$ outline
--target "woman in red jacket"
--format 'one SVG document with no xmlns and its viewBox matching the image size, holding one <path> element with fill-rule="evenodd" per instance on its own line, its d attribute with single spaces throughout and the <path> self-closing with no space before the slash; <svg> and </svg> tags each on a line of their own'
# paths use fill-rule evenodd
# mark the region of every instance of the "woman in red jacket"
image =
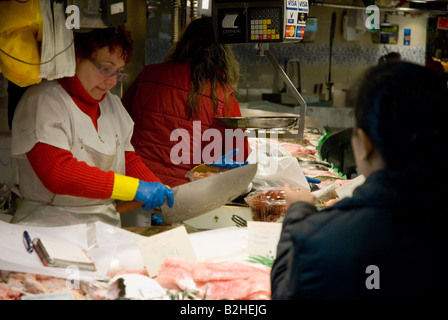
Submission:
<svg viewBox="0 0 448 320">
<path fill-rule="evenodd" d="M 241 117 L 238 101 L 232 96 L 237 86 L 239 75 L 239 65 L 229 45 L 216 43 L 214 39 L 212 19 L 208 17 L 202 17 L 191 22 L 178 42 L 163 63 L 147 65 L 135 81 L 124 94 L 122 101 L 135 123 L 134 132 L 132 141 L 137 153 L 158 177 L 167 185 L 173 187 L 190 181 L 184 176 L 189 170 L 201 163 L 209 163 L 220 158 L 223 154 L 239 148 L 235 161 L 244 163 L 249 151 L 247 138 L 225 136 L 225 128 L 216 122 L 216 117 Z"/>
</svg>

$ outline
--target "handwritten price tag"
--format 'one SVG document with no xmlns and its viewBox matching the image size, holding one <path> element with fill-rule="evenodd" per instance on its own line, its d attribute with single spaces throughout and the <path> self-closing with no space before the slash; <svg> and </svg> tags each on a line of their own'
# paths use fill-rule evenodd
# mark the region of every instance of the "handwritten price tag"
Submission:
<svg viewBox="0 0 448 320">
<path fill-rule="evenodd" d="M 176 228 L 157 234 L 137 242 L 138 247 L 144 263 L 150 277 L 157 276 L 159 268 L 165 258 L 169 256 L 179 257 L 195 263 L 197 258 L 184 225 Z"/>
<path fill-rule="evenodd" d="M 275 258 L 276 254 L 277 247 L 280 236 L 282 225 L 281 223 L 265 222 L 252 221 L 248 221 L 248 251 L 249 255 L 258 255 L 267 256 Z"/>
</svg>

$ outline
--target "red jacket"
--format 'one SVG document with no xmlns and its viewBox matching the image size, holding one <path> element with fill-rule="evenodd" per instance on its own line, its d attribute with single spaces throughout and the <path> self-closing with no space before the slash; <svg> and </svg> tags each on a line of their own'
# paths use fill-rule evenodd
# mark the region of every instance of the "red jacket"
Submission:
<svg viewBox="0 0 448 320">
<path fill-rule="evenodd" d="M 247 158 L 249 147 L 246 138 L 234 138 L 232 145 L 224 140 L 224 127 L 218 124 L 214 118 L 219 117 L 240 117 L 241 113 L 238 101 L 234 98 L 230 89 L 228 98 L 231 109 L 227 110 L 223 91 L 218 89 L 219 109 L 215 114 L 209 87 L 201 100 L 198 116 L 193 119 L 189 119 L 189 108 L 187 100 L 192 87 L 190 73 L 190 65 L 186 63 L 179 63 L 169 62 L 149 65 L 145 66 L 141 73 L 125 93 L 122 101 L 135 123 L 134 134 L 132 140 L 133 145 L 137 153 L 154 174 L 160 178 L 166 185 L 173 187 L 190 181 L 184 175 L 191 169 L 201 163 L 209 163 L 208 154 L 215 160 L 223 154 L 236 148 L 240 150 L 236 160 L 242 162 Z M 203 135 L 204 131 L 211 128 L 219 130 L 223 141 L 214 142 L 215 137 L 210 141 Z M 182 134 L 182 138 L 170 138 L 174 130 Z M 172 152 L 173 147 L 182 149 L 177 152 Z M 198 129 L 193 132 L 194 122 Z M 222 150 L 217 151 L 218 143 Z M 210 151 L 213 147 L 217 154 Z M 193 138 L 197 141 L 194 145 Z"/>
</svg>

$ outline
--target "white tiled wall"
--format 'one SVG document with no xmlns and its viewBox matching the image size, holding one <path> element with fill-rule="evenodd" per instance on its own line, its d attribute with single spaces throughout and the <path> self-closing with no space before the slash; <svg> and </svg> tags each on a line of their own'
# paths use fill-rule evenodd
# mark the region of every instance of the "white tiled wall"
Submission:
<svg viewBox="0 0 448 320">
<path fill-rule="evenodd" d="M 301 92 L 306 94 L 313 93 L 315 85 L 323 84 L 324 88 L 328 79 L 329 69 L 329 35 L 332 13 L 336 11 L 337 17 L 335 34 L 332 53 L 332 80 L 337 90 L 350 90 L 367 68 L 376 64 L 381 56 L 392 51 L 399 52 L 404 60 L 421 64 L 425 64 L 426 33 L 427 17 L 423 14 L 405 15 L 396 13 L 390 14 L 386 17 L 382 13 L 381 22 L 385 19 L 391 23 L 399 25 L 399 36 L 397 44 L 382 44 L 374 43 L 371 34 L 366 32 L 361 35 L 359 40 L 353 41 L 347 41 L 342 34 L 341 20 L 345 10 L 337 8 L 310 6 L 310 16 L 317 17 L 318 21 L 318 29 L 314 43 L 292 43 L 270 44 L 268 48 L 284 69 L 286 62 L 291 59 L 298 60 L 300 64 L 302 81 L 301 86 Z M 268 90 L 278 91 L 284 87 L 283 81 L 279 79 L 266 57 L 257 56 L 254 45 L 238 44 L 233 47 L 240 58 L 241 70 L 241 76 L 239 86 L 239 98 L 242 103 L 260 99 L 262 93 Z M 411 29 L 411 44 L 407 46 L 403 45 L 403 31 L 406 27 Z M 292 75 L 291 80 L 296 81 Z"/>
</svg>

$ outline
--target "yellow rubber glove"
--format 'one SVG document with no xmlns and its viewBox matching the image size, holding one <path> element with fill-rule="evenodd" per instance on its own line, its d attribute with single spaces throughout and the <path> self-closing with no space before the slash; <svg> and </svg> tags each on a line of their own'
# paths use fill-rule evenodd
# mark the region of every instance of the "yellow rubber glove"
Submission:
<svg viewBox="0 0 448 320">
<path fill-rule="evenodd" d="M 111 198 L 119 200 L 128 201 L 134 200 L 137 190 L 139 186 L 139 179 L 122 175 L 115 174 L 113 189 L 112 193 Z"/>
<path fill-rule="evenodd" d="M 143 209 L 146 210 L 153 209 L 162 206 L 166 199 L 169 207 L 172 207 L 174 200 L 173 193 L 170 188 L 159 182 L 147 182 L 131 177 L 115 174 L 114 180 L 114 184 L 111 198 L 124 201 L 137 200 L 143 204 Z"/>
</svg>

